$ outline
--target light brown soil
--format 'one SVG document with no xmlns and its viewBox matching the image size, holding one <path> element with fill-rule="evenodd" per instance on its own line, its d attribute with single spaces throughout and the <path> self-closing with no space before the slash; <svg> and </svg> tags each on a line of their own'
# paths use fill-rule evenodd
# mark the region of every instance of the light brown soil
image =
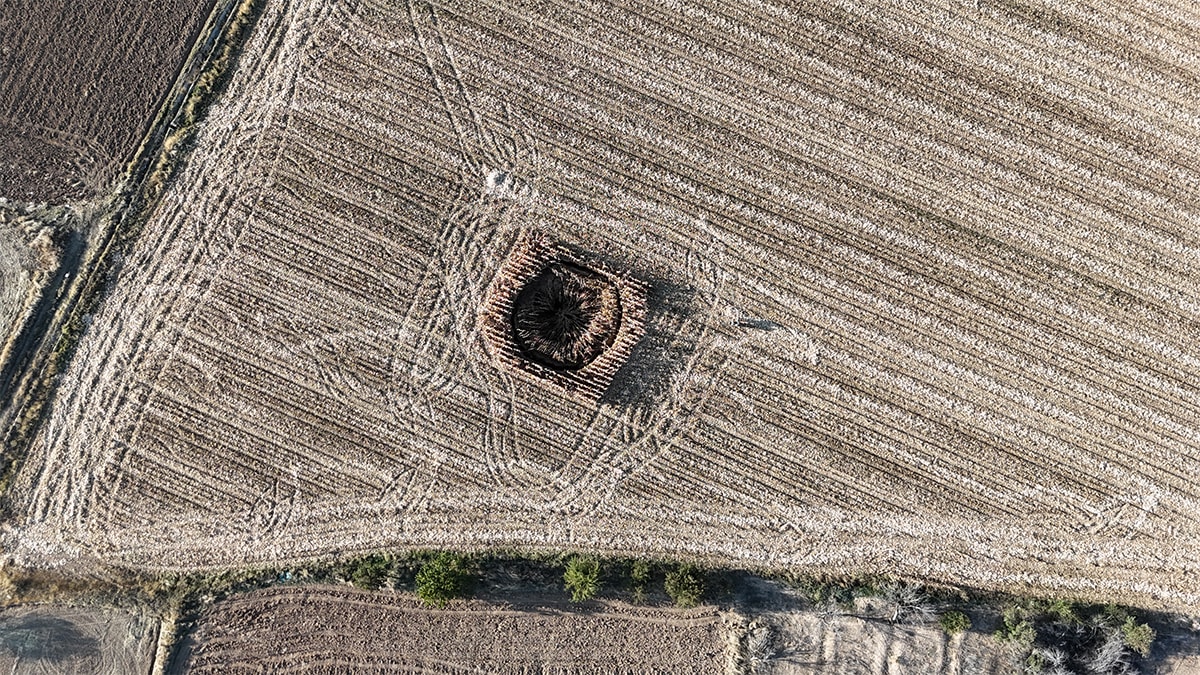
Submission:
<svg viewBox="0 0 1200 675">
<path fill-rule="evenodd" d="M 464 673 L 584 675 L 721 673 L 725 663 L 725 646 L 720 616 L 713 608 L 682 610 L 636 608 L 618 604 L 589 603 L 588 611 L 572 611 L 564 606 L 518 606 L 459 601 L 446 610 L 430 610 L 409 596 L 351 591 L 344 588 L 306 588 L 270 589 L 214 604 L 188 640 L 175 670 L 179 673 L 338 673 L 455 674 Z"/>
<path fill-rule="evenodd" d="M 92 607 L 63 607 L 62 606 L 17 607 L 0 610 L 0 672 L 9 673 L 69 674 L 123 673 L 128 674 L 149 673 L 154 660 L 159 628 L 158 620 L 121 610 Z"/>
<path fill-rule="evenodd" d="M 213 0 L 163 2 L 100 0 L 77 2 L 66 0 L 18 0 L 0 4 L 0 141 L 0 197 L 31 202 L 52 202 L 96 196 L 106 190 L 137 148 L 155 110 L 188 53 Z"/>
<path fill-rule="evenodd" d="M 7 360 L 12 339 L 33 310 L 43 288 L 60 262 L 61 252 L 55 238 L 58 229 L 67 227 L 68 215 L 58 210 L 41 213 L 30 213 L 6 203 L 0 203 L 0 366 Z"/>
<path fill-rule="evenodd" d="M 937 626 L 908 626 L 850 616 L 812 612 L 771 613 L 758 618 L 774 631 L 775 649 L 771 658 L 764 661 L 757 672 L 763 675 L 882 675 L 917 673 L 925 675 L 996 675 L 1019 672 L 1013 665 L 1021 655 L 989 635 L 969 631 L 950 638 Z"/>
<path fill-rule="evenodd" d="M 372 548 L 526 546 L 705 557 L 738 564 L 900 574 L 974 585 L 1193 610 L 1200 596 L 1200 106 L 1200 20 L 1186 4 L 1167 10 L 1147 1 L 1073 0 L 1038 13 L 993 3 L 556 2 L 467 0 L 446 4 L 270 0 L 235 75 L 86 334 L 12 499 L 24 517 L 4 544 L 21 561 L 101 560 L 145 568 L 187 569 L 304 558 Z M 485 291 L 515 240 L 534 227 L 652 282 L 646 337 L 604 400 L 585 401 L 491 362 L 478 327 Z"/>
</svg>

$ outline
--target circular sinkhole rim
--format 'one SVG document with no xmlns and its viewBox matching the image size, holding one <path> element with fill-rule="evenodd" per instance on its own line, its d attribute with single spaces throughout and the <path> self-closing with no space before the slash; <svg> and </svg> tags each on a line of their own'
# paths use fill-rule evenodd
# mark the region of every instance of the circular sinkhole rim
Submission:
<svg viewBox="0 0 1200 675">
<path fill-rule="evenodd" d="M 567 259 L 557 258 L 548 261 L 526 279 L 514 293 L 509 320 L 512 343 L 522 358 L 554 371 L 579 371 L 596 361 L 613 346 L 620 332 L 623 318 L 620 286 L 610 275 Z M 575 340 L 587 344 L 561 345 L 559 336 L 551 335 L 559 326 L 547 324 L 539 327 L 538 322 L 546 321 L 545 312 L 562 311 L 562 300 L 572 301 L 572 295 L 576 301 L 573 307 L 578 311 L 588 312 L 586 305 L 589 300 L 595 304 L 586 322 L 570 332 L 577 334 Z M 552 307 L 542 311 L 542 316 L 530 316 L 536 311 L 536 304 L 549 302 Z M 580 297 L 580 291 L 590 291 L 590 296 Z"/>
</svg>

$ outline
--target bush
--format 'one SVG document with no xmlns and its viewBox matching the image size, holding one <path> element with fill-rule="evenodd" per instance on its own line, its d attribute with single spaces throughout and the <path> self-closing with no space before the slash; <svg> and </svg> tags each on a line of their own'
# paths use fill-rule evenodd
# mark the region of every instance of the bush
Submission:
<svg viewBox="0 0 1200 675">
<path fill-rule="evenodd" d="M 596 558 L 589 556 L 573 556 L 569 561 L 563 577 L 566 589 L 570 592 L 572 602 L 581 602 L 594 598 L 599 590 L 599 563 Z"/>
<path fill-rule="evenodd" d="M 1035 628 L 1025 617 L 1025 612 L 1016 607 L 1010 607 L 1003 612 L 1003 625 L 996 633 L 996 637 L 1001 641 L 1010 643 L 1022 648 L 1027 648 L 1032 646 L 1037 636 Z"/>
<path fill-rule="evenodd" d="M 1139 624 L 1131 617 L 1127 617 L 1120 629 L 1126 646 L 1144 657 L 1149 655 L 1151 646 L 1156 637 L 1154 629 L 1147 624 Z"/>
<path fill-rule="evenodd" d="M 1079 606 L 1067 601 L 1037 601 L 1029 600 L 1011 606 L 1003 611 L 1003 626 L 997 633 L 998 638 L 1025 652 L 1024 672 L 1030 675 L 1049 675 L 1053 673 L 1087 673 L 1091 675 L 1118 675 L 1132 672 L 1133 653 L 1148 655 L 1155 631 L 1147 625 L 1138 623 L 1126 609 L 1110 605 L 1102 608 L 1091 606 Z"/>
<path fill-rule="evenodd" d="M 686 608 L 697 606 L 704 595 L 704 584 L 701 572 L 693 565 L 682 565 L 666 574 L 665 589 L 668 596 L 674 601 L 677 606 Z"/>
<path fill-rule="evenodd" d="M 642 560 L 637 560 L 632 563 L 630 571 L 630 584 L 633 595 L 633 601 L 639 603 L 645 600 L 646 588 L 650 580 L 652 572 L 652 568 L 649 562 Z"/>
<path fill-rule="evenodd" d="M 952 610 L 944 613 L 939 617 L 939 623 L 946 634 L 952 636 L 965 631 L 971 627 L 971 622 L 969 617 L 961 611 Z"/>
<path fill-rule="evenodd" d="M 935 612 L 922 587 L 898 581 L 888 581 L 879 586 L 877 592 L 884 601 L 886 610 L 889 615 L 889 620 L 894 623 L 925 624 L 932 622 L 935 617 Z M 853 609 L 852 599 L 848 609 Z"/>
<path fill-rule="evenodd" d="M 416 594 L 426 604 L 440 608 L 445 607 L 450 600 L 465 595 L 470 578 L 465 559 L 461 556 L 444 552 L 436 555 L 421 567 L 416 576 Z"/>
<path fill-rule="evenodd" d="M 389 556 L 381 555 L 370 555 L 351 563 L 348 576 L 350 582 L 356 587 L 368 590 L 375 590 L 380 588 L 387 579 L 392 567 L 392 561 Z"/>
</svg>

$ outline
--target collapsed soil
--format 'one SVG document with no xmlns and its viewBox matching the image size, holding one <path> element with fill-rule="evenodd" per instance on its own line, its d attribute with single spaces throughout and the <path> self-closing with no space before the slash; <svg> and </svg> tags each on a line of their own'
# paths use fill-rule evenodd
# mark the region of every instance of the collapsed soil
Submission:
<svg viewBox="0 0 1200 675">
<path fill-rule="evenodd" d="M 547 266 L 525 282 L 514 300 L 512 323 L 515 343 L 525 356 L 550 368 L 574 370 L 591 363 L 612 344 L 620 327 L 621 316 L 620 299 L 617 287 L 602 274 L 566 262 L 556 262 Z"/>
<path fill-rule="evenodd" d="M 87 329 L 9 501 L 19 516 L 3 548 L 29 564 L 80 562 L 189 570 L 320 557 L 375 548 L 524 547 L 703 557 L 743 566 L 899 574 L 967 585 L 1188 609 L 1200 605 L 1195 579 L 1200 552 L 1200 241 L 1200 128 L 1197 23 L 1186 15 L 1151 19 L 1140 2 L 1059 3 L 1052 21 L 995 3 L 877 2 L 870 4 L 459 1 L 450 6 L 267 1 L 240 62 Z M 478 325 L 485 292 L 515 241 L 531 228 L 654 281 L 645 338 L 602 401 L 583 400 L 492 363 Z"/>
</svg>

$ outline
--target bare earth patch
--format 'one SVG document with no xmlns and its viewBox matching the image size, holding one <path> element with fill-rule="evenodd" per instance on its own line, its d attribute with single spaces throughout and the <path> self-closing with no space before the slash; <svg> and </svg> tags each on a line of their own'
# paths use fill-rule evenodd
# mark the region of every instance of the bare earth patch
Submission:
<svg viewBox="0 0 1200 675">
<path fill-rule="evenodd" d="M 374 548 L 524 546 L 698 556 L 743 565 L 902 574 L 988 588 L 1028 590 L 1183 609 L 1200 605 L 1200 108 L 1200 20 L 1144 2 L 1066 2 L 1034 12 L 988 2 L 783 3 L 759 2 L 268 2 L 239 66 L 85 336 L 11 498 L 21 518 L 4 543 L 17 561 L 189 569 L 300 559 Z M 494 362 L 479 327 L 486 293 L 515 240 L 535 229 L 650 283 L 644 337 L 603 398 L 586 400 Z"/>
<path fill-rule="evenodd" d="M 495 605 L 480 601 L 458 602 L 443 610 L 426 609 L 413 597 L 310 586 L 257 592 L 217 603 L 207 612 L 185 645 L 175 670 L 181 674 L 301 671 L 309 673 L 478 673 L 510 674 L 539 673 L 568 675 L 636 673 L 705 674 L 721 672 L 726 661 L 720 615 L 712 607 L 687 610 L 637 608 L 618 604 L 597 604 L 591 611 L 581 612 L 546 606 Z"/>
<path fill-rule="evenodd" d="M 163 95 L 175 78 L 213 2 L 209 0 L 174 2 L 91 0 L 80 2 L 61 0 L 19 0 L 0 4 L 0 139 L 0 197 L 31 202 L 53 202 L 97 196 L 111 187 L 112 181 L 137 148 Z"/>
<path fill-rule="evenodd" d="M 149 673 L 153 663 L 159 628 L 159 621 L 135 613 L 111 608 L 89 607 L 65 607 L 49 605 L 33 607 L 17 607 L 0 610 L 0 671 L 7 673 L 41 673 L 45 675 L 99 673 Z"/>
<path fill-rule="evenodd" d="M 953 675 L 994 674 L 1014 672 L 1014 650 L 988 635 L 973 631 L 949 637 L 937 625 L 927 626 L 898 625 L 855 617 L 793 611 L 785 613 L 765 614 L 758 619 L 771 625 L 774 631 L 773 657 L 764 661 L 757 672 L 763 675 L 885 675 L 893 673 L 922 673 L 930 675 Z"/>
</svg>

